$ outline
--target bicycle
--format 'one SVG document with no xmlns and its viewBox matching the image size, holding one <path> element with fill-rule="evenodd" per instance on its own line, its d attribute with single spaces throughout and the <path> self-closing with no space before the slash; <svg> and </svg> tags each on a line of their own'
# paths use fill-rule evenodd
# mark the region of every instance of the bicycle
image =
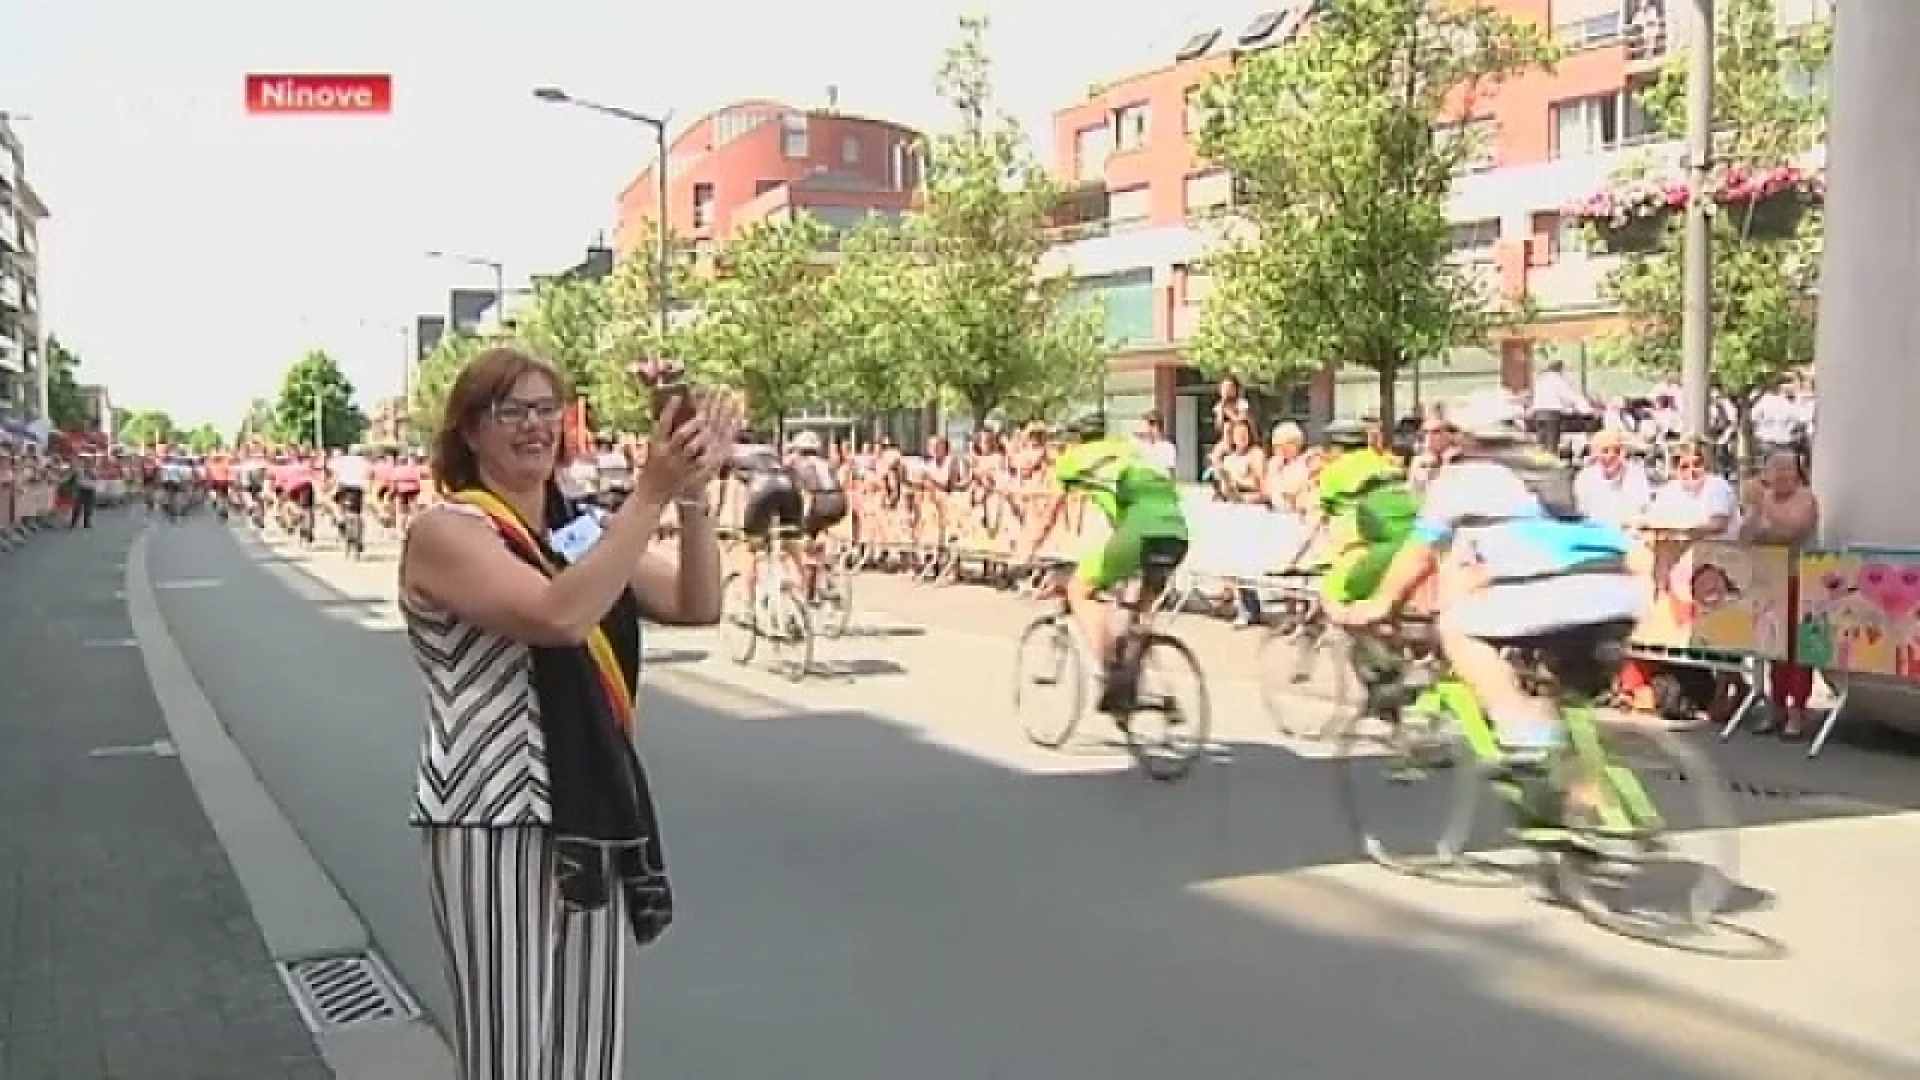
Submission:
<svg viewBox="0 0 1920 1080">
<path fill-rule="evenodd" d="M 1472 690 L 1443 666 L 1430 621 L 1405 620 L 1378 646 L 1398 653 L 1405 666 L 1400 684 L 1385 691 L 1374 716 L 1355 710 L 1338 737 L 1343 808 L 1368 858 L 1387 869 L 1429 876 L 1471 864 L 1468 848 L 1488 792 L 1508 814 L 1508 834 L 1536 856 L 1536 871 L 1548 895 L 1566 901 L 1594 924 L 1629 937 L 1668 945 L 1709 928 L 1725 908 L 1734 885 L 1737 850 L 1730 799 L 1706 755 L 1664 727 L 1641 726 L 1604 717 L 1599 703 L 1626 656 L 1627 623 L 1578 629 L 1505 642 L 1509 657 L 1529 693 L 1557 703 L 1564 730 L 1561 744 L 1537 762 L 1512 758 L 1501 749 L 1493 724 Z M 1676 825 L 1643 785 L 1642 775 L 1677 779 L 1698 798 L 1688 825 L 1703 830 L 1711 852 L 1686 896 L 1680 920 L 1637 906 L 1626 892 L 1658 859 L 1671 855 Z M 1418 853 L 1389 850 L 1359 795 L 1376 774 L 1390 788 L 1404 788 L 1449 773 L 1448 808 L 1438 840 Z M 1632 738 L 1644 741 L 1643 752 L 1628 754 L 1623 748 Z M 1577 806 L 1560 793 L 1578 789 L 1584 793 Z M 1566 810 L 1542 811 L 1557 800 Z"/>
<path fill-rule="evenodd" d="M 765 535 L 744 538 L 756 573 L 753 592 L 747 590 L 747 575 L 741 571 L 731 572 L 723 582 L 723 604 L 727 625 L 738 633 L 731 635 L 729 654 L 736 664 L 750 663 L 763 639 L 772 647 L 777 663 L 785 668 L 788 679 L 798 682 L 811 670 L 816 639 L 809 608 L 799 583 L 788 579 L 785 554 L 803 534 L 801 529 L 777 525 Z"/>
<path fill-rule="evenodd" d="M 1191 649 L 1181 639 L 1153 628 L 1153 604 L 1141 604 L 1142 595 L 1158 599 L 1175 567 L 1149 555 L 1143 571 L 1123 592 L 1117 611 L 1118 675 L 1136 685 L 1130 710 L 1115 720 L 1130 755 L 1149 778 L 1166 784 L 1184 778 L 1208 745 L 1211 715 L 1205 678 Z M 1094 663 L 1073 621 L 1063 586 L 1054 590 L 1060 602 L 1056 610 L 1036 616 L 1019 636 L 1014 669 L 1014 707 L 1031 742 L 1046 749 L 1059 749 L 1073 736 L 1085 711 Z M 1184 706 L 1176 695 L 1148 688 L 1148 673 L 1158 685 L 1162 673 L 1156 670 L 1155 657 L 1192 674 L 1194 702 Z M 1028 690 L 1030 674 L 1033 687 L 1065 689 L 1065 702 L 1036 702 Z M 1056 576 L 1070 564 L 1050 560 L 1042 569 Z M 1159 733 L 1150 737 L 1145 719 L 1159 717 Z M 1041 724 L 1058 722 L 1057 730 Z"/>
<path fill-rule="evenodd" d="M 1348 723 L 1348 709 L 1357 707 L 1361 690 L 1351 657 L 1351 640 L 1344 630 L 1330 622 L 1317 584 L 1326 571 L 1324 567 L 1286 569 L 1269 576 L 1290 585 L 1278 603 L 1279 614 L 1265 632 L 1257 653 L 1262 701 L 1269 719 L 1280 734 L 1297 739 L 1328 742 Z M 1293 721 L 1294 707 L 1300 697 L 1324 700 L 1332 712 L 1317 724 L 1298 724 Z"/>
<path fill-rule="evenodd" d="M 340 524 L 341 534 L 345 552 L 348 558 L 357 561 L 363 559 L 366 551 L 365 542 L 365 526 L 364 511 L 358 508 L 342 509 Z"/>
</svg>

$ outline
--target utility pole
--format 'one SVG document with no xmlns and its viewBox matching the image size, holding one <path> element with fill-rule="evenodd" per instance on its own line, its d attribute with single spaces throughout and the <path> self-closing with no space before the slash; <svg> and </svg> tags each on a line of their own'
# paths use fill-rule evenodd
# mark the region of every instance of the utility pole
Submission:
<svg viewBox="0 0 1920 1080">
<path fill-rule="evenodd" d="M 1713 344 L 1712 305 L 1712 275 L 1713 259 L 1709 183 L 1714 160 L 1714 101 L 1716 24 L 1714 0 L 1688 0 L 1689 20 L 1687 37 L 1688 59 L 1686 156 L 1689 190 L 1683 245 L 1682 360 L 1683 433 L 1690 438 L 1705 438 L 1709 433 Z"/>
</svg>

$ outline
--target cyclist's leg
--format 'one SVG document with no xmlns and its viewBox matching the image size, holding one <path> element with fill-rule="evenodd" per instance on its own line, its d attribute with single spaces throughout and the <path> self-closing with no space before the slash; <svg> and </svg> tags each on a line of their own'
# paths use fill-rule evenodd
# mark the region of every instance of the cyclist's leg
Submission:
<svg viewBox="0 0 1920 1080">
<path fill-rule="evenodd" d="M 1076 624 L 1093 652 L 1097 669 L 1104 674 L 1111 670 L 1115 654 L 1113 635 L 1107 606 L 1099 600 L 1099 594 L 1133 576 L 1139 570 L 1142 540 L 1137 524 L 1122 517 L 1104 545 L 1084 554 L 1067 585 L 1067 604 Z"/>
<path fill-rule="evenodd" d="M 1374 597 L 1402 544 L 1399 540 L 1352 548 L 1334 557 L 1322 584 L 1323 598 L 1332 605 L 1350 605 Z M 1387 704 L 1381 697 L 1399 676 L 1400 665 L 1376 632 L 1368 628 L 1355 628 L 1349 632 L 1353 641 L 1352 662 L 1354 671 L 1367 691 L 1369 711 L 1376 710 Z"/>
</svg>

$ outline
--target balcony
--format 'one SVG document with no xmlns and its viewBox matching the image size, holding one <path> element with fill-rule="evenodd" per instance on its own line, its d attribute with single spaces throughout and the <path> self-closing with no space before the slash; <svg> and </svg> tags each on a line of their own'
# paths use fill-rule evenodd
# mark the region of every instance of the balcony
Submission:
<svg viewBox="0 0 1920 1080">
<path fill-rule="evenodd" d="M 1529 269 L 1527 287 L 1533 301 L 1543 313 L 1605 311 L 1613 306 L 1602 294 L 1602 286 L 1608 274 L 1621 264 L 1618 257 L 1563 252 L 1555 263 Z"/>
<path fill-rule="evenodd" d="M 1171 339 L 1175 343 L 1185 343 L 1197 332 L 1204 308 L 1202 304 L 1174 304 L 1172 308 Z"/>
<path fill-rule="evenodd" d="M 23 295 L 18 279 L 9 274 L 0 273 L 0 305 L 17 311 L 23 307 Z"/>
</svg>

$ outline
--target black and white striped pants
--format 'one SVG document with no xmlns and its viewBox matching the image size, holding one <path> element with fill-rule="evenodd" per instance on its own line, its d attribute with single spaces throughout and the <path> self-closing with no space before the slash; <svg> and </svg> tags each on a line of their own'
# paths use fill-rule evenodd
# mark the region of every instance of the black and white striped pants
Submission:
<svg viewBox="0 0 1920 1080">
<path fill-rule="evenodd" d="M 538 827 L 430 827 L 425 829 L 430 896 L 445 955 L 454 1002 L 454 1046 L 460 1080 L 617 1080 L 621 1070 L 624 1036 L 624 981 L 627 952 L 623 897 L 618 887 L 606 907 L 592 912 L 567 911 L 560 900 L 554 869 L 554 848 L 547 831 Z"/>
</svg>

